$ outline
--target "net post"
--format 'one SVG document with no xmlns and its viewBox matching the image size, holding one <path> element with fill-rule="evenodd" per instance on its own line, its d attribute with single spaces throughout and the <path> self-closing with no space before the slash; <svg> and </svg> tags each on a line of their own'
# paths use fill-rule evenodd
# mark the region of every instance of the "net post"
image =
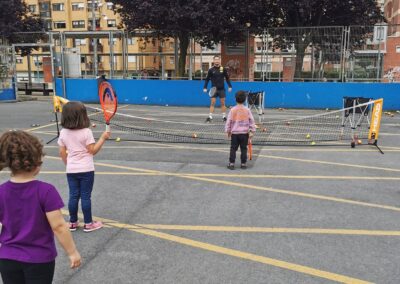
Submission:
<svg viewBox="0 0 400 284">
<path fill-rule="evenodd" d="M 382 98 L 374 101 L 374 106 L 372 112 L 371 122 L 368 137 L 368 144 L 371 145 L 376 146 L 379 151 L 383 154 L 384 154 L 377 144 L 379 135 L 381 119 L 382 115 L 383 105 L 383 100 Z"/>
</svg>

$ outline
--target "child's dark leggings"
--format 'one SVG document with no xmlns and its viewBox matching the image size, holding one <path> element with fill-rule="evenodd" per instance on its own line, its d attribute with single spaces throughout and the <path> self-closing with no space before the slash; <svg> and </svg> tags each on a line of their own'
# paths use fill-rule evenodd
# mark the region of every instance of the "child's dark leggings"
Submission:
<svg viewBox="0 0 400 284">
<path fill-rule="evenodd" d="M 241 153 L 241 163 L 244 164 L 247 162 L 247 150 L 249 134 L 232 134 L 231 137 L 231 144 L 229 162 L 231 163 L 235 163 L 236 156 L 236 152 L 240 145 Z"/>
<path fill-rule="evenodd" d="M 2 280 L 4 284 L 51 284 L 53 280 L 54 273 L 55 267 L 55 261 L 50 262 L 46 263 L 29 263 L 12 260 L 4 259 L 0 259 L 0 271 Z"/>
</svg>

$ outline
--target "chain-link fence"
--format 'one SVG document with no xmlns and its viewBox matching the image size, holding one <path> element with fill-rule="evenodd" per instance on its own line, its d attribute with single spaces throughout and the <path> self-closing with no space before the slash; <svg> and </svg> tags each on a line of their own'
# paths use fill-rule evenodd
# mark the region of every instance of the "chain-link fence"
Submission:
<svg viewBox="0 0 400 284">
<path fill-rule="evenodd" d="M 398 26 L 376 25 L 374 26 L 279 28 L 269 28 L 259 35 L 247 34 L 245 42 L 231 45 L 217 45 L 210 49 L 200 46 L 193 39 L 189 39 L 184 75 L 178 73 L 178 62 L 182 53 L 179 49 L 179 41 L 175 38 L 159 38 L 149 31 L 139 31 L 129 32 L 118 30 L 109 31 L 49 32 L 34 36 L 22 33 L 17 35 L 20 43 L 32 43 L 32 38 L 42 44 L 50 43 L 53 50 L 53 60 L 49 60 L 49 47 L 34 48 L 18 46 L 14 59 L 19 81 L 43 81 L 47 73 L 45 66 L 49 61 L 53 66 L 54 77 L 71 78 L 87 78 L 105 75 L 110 78 L 151 79 L 199 79 L 204 79 L 207 71 L 212 65 L 213 55 L 220 55 L 224 66 L 228 68 L 233 80 L 282 81 L 319 81 L 352 82 L 359 81 L 394 82 L 400 78 L 400 59 L 397 63 L 397 55 L 400 51 L 400 30 Z M 29 48 L 31 52 L 25 52 Z"/>
</svg>

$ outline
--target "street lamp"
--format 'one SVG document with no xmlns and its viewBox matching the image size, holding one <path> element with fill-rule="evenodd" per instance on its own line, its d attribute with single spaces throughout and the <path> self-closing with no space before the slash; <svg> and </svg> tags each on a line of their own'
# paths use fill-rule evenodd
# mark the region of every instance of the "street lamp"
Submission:
<svg viewBox="0 0 400 284">
<path fill-rule="evenodd" d="M 250 78 L 249 66 L 250 48 L 249 32 L 250 26 L 251 28 L 251 24 L 250 22 L 246 22 L 247 33 L 246 37 L 245 52 L 246 50 L 245 54 L 246 58 L 245 59 L 245 76 L 249 82 Z"/>
</svg>

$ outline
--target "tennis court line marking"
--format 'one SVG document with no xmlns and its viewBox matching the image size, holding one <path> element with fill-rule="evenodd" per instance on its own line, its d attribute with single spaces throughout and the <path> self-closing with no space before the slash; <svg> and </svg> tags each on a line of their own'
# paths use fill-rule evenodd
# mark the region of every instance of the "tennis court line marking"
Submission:
<svg viewBox="0 0 400 284">
<path fill-rule="evenodd" d="M 208 178 L 193 176 L 185 175 L 184 173 L 180 174 L 172 174 L 165 172 L 154 170 L 143 169 L 125 166 L 115 165 L 112 164 L 95 162 L 95 165 L 100 166 L 123 169 L 142 172 L 147 173 L 153 173 L 157 174 L 162 173 L 166 175 L 172 175 L 180 178 L 187 179 L 195 180 L 204 181 L 211 183 L 229 185 L 241 189 L 246 188 L 250 189 L 283 194 L 294 196 L 304 197 L 305 198 L 321 200 L 335 202 L 354 205 L 388 210 L 400 212 L 400 207 L 364 202 L 334 197 L 307 193 L 273 188 L 253 185 L 241 183 L 218 180 Z M 61 160 L 61 158 L 50 156 L 46 156 L 47 158 Z"/>
<path fill-rule="evenodd" d="M 275 179 L 313 179 L 336 180 L 363 180 L 386 181 L 396 181 L 400 180 L 400 177 L 376 177 L 370 176 L 366 177 L 362 176 L 313 176 L 291 175 L 276 175 L 254 174 L 232 174 L 192 173 L 166 173 L 162 172 L 156 173 L 130 172 L 118 172 L 96 171 L 96 175 L 112 175 L 135 176 L 178 176 L 184 175 L 190 177 L 215 177 L 238 178 L 252 178 Z M 44 174 L 55 175 L 59 174 L 64 175 L 67 173 L 64 171 L 45 171 L 40 171 L 40 174 Z M 10 171 L 1 171 L 0 173 L 6 174 L 10 174 Z"/>
<path fill-rule="evenodd" d="M 366 169 L 380 170 L 385 171 L 400 172 L 400 169 L 390 168 L 376 167 L 374 166 L 360 165 L 341 163 L 327 161 L 311 160 L 295 158 L 268 155 L 262 154 L 258 154 L 257 157 L 285 160 L 300 162 L 307 163 L 313 163 L 331 165 L 335 165 L 340 166 L 357 168 Z M 212 149 L 208 149 L 196 147 L 192 147 L 178 146 L 181 148 L 189 149 L 194 150 L 198 150 L 214 152 L 218 152 L 229 153 L 229 151 L 227 150 Z"/>
<path fill-rule="evenodd" d="M 94 216 L 94 218 L 106 223 L 106 225 L 122 229 L 126 229 L 130 231 L 180 244 L 208 251 L 234 257 L 260 263 L 296 272 L 343 283 L 360 283 L 358 284 L 372 283 L 363 280 L 354 278 L 339 274 L 328 272 L 329 271 L 320 270 L 310 267 L 297 264 L 276 259 L 249 253 L 212 244 L 178 236 L 132 225 L 121 223 L 111 220 L 99 218 Z M 67 210 L 62 210 L 64 214 L 68 214 Z"/>
<path fill-rule="evenodd" d="M 372 230 L 337 229 L 309 228 L 282 228 L 270 227 L 272 228 L 264 227 L 248 227 L 226 226 L 204 226 L 182 225 L 149 224 L 134 224 L 137 226 L 150 229 L 161 230 L 197 231 L 218 232 L 229 232 L 252 233 L 276 233 L 299 234 L 317 234 L 338 235 L 371 236 L 400 236 L 400 231 Z"/>
<path fill-rule="evenodd" d="M 262 151 L 260 152 L 268 151 L 291 152 L 354 152 L 354 150 L 350 149 L 331 148 L 329 149 L 326 148 L 324 149 L 319 148 L 307 149 L 300 148 L 296 149 L 269 148 L 264 147 L 258 151 Z M 185 150 L 185 149 L 178 146 L 172 146 L 169 144 L 157 146 L 158 144 L 154 146 L 123 146 L 125 145 L 117 146 L 112 146 L 104 145 L 101 149 L 137 149 L 146 148 L 163 149 L 161 148 L 170 149 L 174 149 L 174 148 L 178 149 Z M 380 148 L 386 152 L 400 152 L 400 148 L 390 147 L 395 149 L 390 149 L 386 147 L 382 147 Z M 356 152 L 376 152 L 376 149 L 357 149 Z M 44 148 L 57 148 L 60 146 L 50 145 L 45 145 Z M 212 149 L 221 150 L 226 150 L 228 147 L 217 147 Z M 36 132 L 34 133 L 53 135 L 57 132 L 52 133 Z M 149 144 L 147 143 L 141 142 L 144 144 Z M 134 141 L 129 141 L 132 142 Z"/>
<path fill-rule="evenodd" d="M 24 131 L 29 132 L 35 131 L 41 129 L 52 126 L 56 126 L 56 122 L 55 122 L 41 126 L 32 128 L 25 129 Z M 122 105 L 124 106 L 119 106 L 119 109 L 127 107 L 129 105 Z M 90 113 L 88 116 L 92 116 Z M 60 124 L 60 121 L 59 122 Z"/>
</svg>

